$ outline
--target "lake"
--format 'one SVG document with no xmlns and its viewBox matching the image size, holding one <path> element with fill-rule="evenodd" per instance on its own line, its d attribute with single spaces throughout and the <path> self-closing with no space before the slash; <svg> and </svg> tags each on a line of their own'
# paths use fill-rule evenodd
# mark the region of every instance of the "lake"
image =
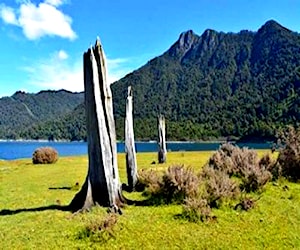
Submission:
<svg viewBox="0 0 300 250">
<path fill-rule="evenodd" d="M 58 152 L 60 156 L 64 156 L 83 155 L 87 154 L 87 142 L 40 142 L 32 141 L 34 142 L 14 141 L 0 141 L 0 159 L 6 160 L 10 160 L 24 158 L 31 158 L 33 153 L 36 148 L 48 146 L 55 148 Z M 167 142 L 167 151 L 200 151 L 217 150 L 222 143 L 216 142 L 207 142 L 203 143 L 195 142 Z M 153 142 L 136 142 L 136 149 L 137 153 L 142 152 L 155 152 L 158 150 L 157 143 Z M 241 147 L 247 147 L 253 149 L 270 149 L 272 145 L 269 143 L 238 143 L 237 145 Z M 121 153 L 124 152 L 124 143 L 117 143 L 117 151 Z"/>
</svg>

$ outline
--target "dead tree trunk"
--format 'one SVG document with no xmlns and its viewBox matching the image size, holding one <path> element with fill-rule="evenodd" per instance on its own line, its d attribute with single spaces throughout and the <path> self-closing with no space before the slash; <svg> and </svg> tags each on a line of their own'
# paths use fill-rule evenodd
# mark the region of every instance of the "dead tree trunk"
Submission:
<svg viewBox="0 0 300 250">
<path fill-rule="evenodd" d="M 125 144 L 126 162 L 127 178 L 128 180 L 127 191 L 133 191 L 137 183 L 138 178 L 137 171 L 137 162 L 136 157 L 135 142 L 134 138 L 133 119 L 133 111 L 132 94 L 132 90 L 130 85 L 128 88 L 128 94 L 126 102 L 126 109 L 125 130 Z"/>
<path fill-rule="evenodd" d="M 84 77 L 85 99 L 87 130 L 88 154 L 89 165 L 88 172 L 85 182 L 80 192 L 76 194 L 70 205 L 70 209 L 74 211 L 90 209 L 90 207 L 96 204 L 107 207 L 112 207 L 115 211 L 119 210 L 119 206 L 122 200 L 121 191 L 117 163 L 116 137 L 113 114 L 112 95 L 110 87 L 107 81 L 106 70 L 106 59 L 99 39 L 97 39 L 95 46 L 84 53 Z"/>
<path fill-rule="evenodd" d="M 167 151 L 166 147 L 165 130 L 165 119 L 163 115 L 159 115 L 158 120 L 158 143 L 159 147 L 158 156 L 158 162 L 161 163 L 165 163 L 166 161 L 166 157 Z"/>
</svg>

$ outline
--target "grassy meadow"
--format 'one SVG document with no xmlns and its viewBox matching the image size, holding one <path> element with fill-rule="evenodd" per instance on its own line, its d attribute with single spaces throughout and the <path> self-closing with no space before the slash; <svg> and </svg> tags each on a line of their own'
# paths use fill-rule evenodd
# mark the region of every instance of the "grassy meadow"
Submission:
<svg viewBox="0 0 300 250">
<path fill-rule="evenodd" d="M 264 192 L 260 194 L 254 208 L 246 212 L 236 210 L 225 206 L 218 209 L 213 209 L 212 213 L 216 219 L 211 221 L 194 223 L 181 218 L 182 205 L 144 206 L 125 206 L 122 210 L 124 214 L 117 217 L 118 222 L 106 235 L 93 239 L 83 236 L 85 227 L 88 223 L 107 216 L 105 208 L 95 207 L 91 212 L 74 214 L 57 209 L 58 205 L 68 205 L 86 178 L 88 161 L 86 155 L 76 157 L 61 157 L 55 165 L 33 165 L 30 159 L 26 159 L 10 161 L 0 161 L 0 249 L 300 249 L 300 185 L 282 180 L 276 183 L 268 183 Z M 199 169 L 206 163 L 212 152 L 170 152 L 167 156 L 167 164 L 150 164 L 157 159 L 156 153 L 138 153 L 137 158 L 139 169 L 144 168 L 164 169 L 173 164 L 182 164 Z M 126 183 L 125 154 L 119 154 L 118 159 L 121 181 Z M 124 194 L 132 199 L 143 199 L 140 193 Z M 266 152 L 259 151 L 260 156 Z M 79 187 L 75 185 L 78 181 Z"/>
</svg>

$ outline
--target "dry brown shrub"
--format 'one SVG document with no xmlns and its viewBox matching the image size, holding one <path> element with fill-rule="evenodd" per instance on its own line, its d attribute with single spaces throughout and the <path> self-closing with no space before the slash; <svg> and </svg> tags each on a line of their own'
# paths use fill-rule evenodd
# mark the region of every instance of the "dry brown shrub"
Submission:
<svg viewBox="0 0 300 250">
<path fill-rule="evenodd" d="M 249 192 L 260 190 L 271 178 L 272 176 L 269 169 L 273 168 L 274 164 L 269 156 L 265 156 L 260 160 L 257 154 L 254 150 L 250 150 L 246 148 L 240 148 L 236 146 L 229 144 L 223 144 L 219 149 L 209 160 L 208 165 L 209 166 L 214 169 L 222 172 L 230 176 L 235 176 L 241 179 L 242 181 L 241 187 L 244 191 Z"/>
<path fill-rule="evenodd" d="M 242 148 L 236 147 L 236 149 L 233 153 L 231 157 L 233 162 L 233 170 L 234 174 L 238 176 L 241 175 L 243 176 L 243 172 L 247 169 L 251 168 L 255 166 L 258 166 L 259 162 L 259 159 L 257 154 L 254 150 L 250 150 L 247 148 Z"/>
<path fill-rule="evenodd" d="M 245 197 L 246 198 L 241 199 L 239 203 L 234 207 L 234 210 L 236 210 L 240 209 L 246 211 L 250 210 L 250 209 L 254 208 L 256 202 L 253 198 L 249 198 Z"/>
<path fill-rule="evenodd" d="M 292 181 L 296 181 L 300 180 L 300 129 L 296 129 L 293 127 L 289 126 L 285 131 L 281 131 L 279 135 L 279 142 L 282 146 L 282 147 L 279 151 L 278 159 L 277 162 L 279 166 L 278 169 L 278 175 L 280 176 L 281 175 L 287 178 Z"/>
<path fill-rule="evenodd" d="M 231 157 L 226 154 L 222 149 L 220 149 L 211 156 L 208 165 L 215 169 L 231 175 L 233 174 L 233 163 Z"/>
<path fill-rule="evenodd" d="M 213 154 L 209 160 L 208 165 L 215 169 L 226 173 L 230 175 L 230 176 L 235 175 L 239 175 L 245 166 L 246 165 L 253 165 L 257 164 L 258 159 L 257 154 L 255 151 L 247 149 L 248 148 L 242 148 L 242 149 L 229 143 L 224 143 L 226 144 L 221 145 L 219 149 Z"/>
<path fill-rule="evenodd" d="M 50 164 L 55 163 L 58 159 L 58 153 L 54 148 L 50 147 L 41 147 L 37 149 L 36 149 L 33 154 L 32 159 L 33 164 Z"/>
<path fill-rule="evenodd" d="M 209 167 L 205 167 L 202 172 L 202 180 L 204 183 L 204 192 L 202 196 L 207 200 L 210 207 L 219 207 L 225 200 L 229 199 L 233 199 L 237 197 L 239 195 L 240 191 L 238 185 L 234 180 L 230 179 L 228 175 L 224 172 Z"/>
<path fill-rule="evenodd" d="M 190 197 L 184 200 L 182 216 L 190 221 L 195 222 L 199 221 L 199 220 L 203 222 L 208 220 L 211 216 L 211 209 L 206 199 L 193 197 Z"/>
<path fill-rule="evenodd" d="M 261 169 L 258 165 L 254 165 L 250 166 L 249 164 L 248 168 L 244 168 L 241 177 L 242 181 L 241 188 L 243 191 L 250 192 L 260 191 L 265 185 L 268 181 L 272 179 L 272 176 L 270 172 L 266 170 Z"/>
<path fill-rule="evenodd" d="M 182 165 L 175 165 L 169 167 L 164 173 L 160 175 L 157 171 L 151 170 L 145 170 L 139 171 L 139 183 L 145 187 L 144 195 L 150 196 L 153 199 L 154 203 L 183 203 L 184 199 L 191 196 L 195 196 L 199 189 L 200 184 L 200 180 L 192 168 L 186 167 Z"/>
<path fill-rule="evenodd" d="M 271 154 L 266 154 L 264 155 L 263 155 L 261 159 L 259 161 L 259 165 L 261 169 L 268 170 L 270 172 L 272 172 L 276 163 L 276 161 L 269 155 Z"/>
<path fill-rule="evenodd" d="M 136 189 L 142 191 L 146 189 L 146 192 L 150 194 L 154 194 L 158 193 L 162 184 L 162 176 L 156 171 L 152 169 L 148 170 L 144 169 L 140 169 L 138 172 L 138 183 Z"/>
<path fill-rule="evenodd" d="M 195 173 L 193 169 L 189 167 L 184 167 L 184 165 L 175 165 L 169 167 L 163 176 L 163 180 L 161 188 L 161 192 L 165 197 L 168 204 L 173 202 L 178 203 L 182 203 L 186 197 L 193 197 L 197 195 L 199 191 L 200 181 L 199 177 Z"/>
</svg>

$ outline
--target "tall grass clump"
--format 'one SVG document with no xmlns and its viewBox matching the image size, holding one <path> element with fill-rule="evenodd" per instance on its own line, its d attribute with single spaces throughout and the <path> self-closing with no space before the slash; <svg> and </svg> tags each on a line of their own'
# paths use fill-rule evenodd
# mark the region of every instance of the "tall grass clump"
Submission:
<svg viewBox="0 0 300 250">
<path fill-rule="evenodd" d="M 109 213 L 104 217 L 98 216 L 97 218 L 93 218 L 93 220 L 88 221 L 84 227 L 79 233 L 77 237 L 77 239 L 82 240 L 87 239 L 93 242 L 105 243 L 109 240 L 113 238 L 115 238 L 114 232 L 116 224 L 118 219 L 116 214 L 114 213 Z"/>
<path fill-rule="evenodd" d="M 58 153 L 54 148 L 50 147 L 40 147 L 35 150 L 33 154 L 32 159 L 33 164 L 50 164 L 55 163 L 58 159 Z"/>
<path fill-rule="evenodd" d="M 296 182 L 300 180 L 300 129 L 297 129 L 291 126 L 290 126 L 285 130 L 281 131 L 278 136 L 279 138 L 278 142 L 281 147 L 279 151 L 278 159 L 277 159 L 279 176 L 281 175 L 289 180 Z"/>
</svg>

